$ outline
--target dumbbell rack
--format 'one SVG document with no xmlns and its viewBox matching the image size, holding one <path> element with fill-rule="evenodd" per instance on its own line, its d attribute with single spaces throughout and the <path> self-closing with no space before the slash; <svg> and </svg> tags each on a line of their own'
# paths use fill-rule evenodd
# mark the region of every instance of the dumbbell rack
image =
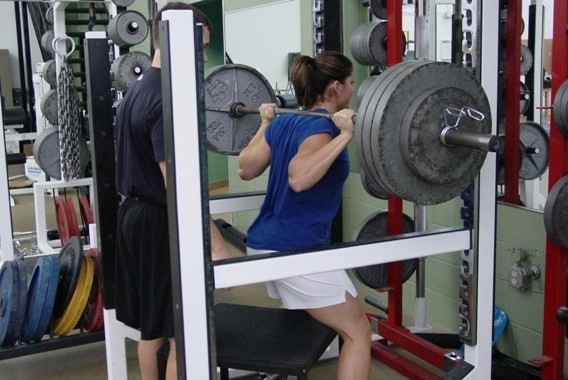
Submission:
<svg viewBox="0 0 568 380">
<path fill-rule="evenodd" d="M 559 246 L 547 237 L 546 244 L 546 249 L 543 328 L 542 356 L 530 360 L 531 364 L 542 365 L 542 379 L 563 379 L 564 365 L 564 346 L 566 331 L 566 325 L 555 318 L 560 308 L 567 305 L 568 296 L 567 292 L 568 250 Z M 560 86 L 568 77 L 568 37 L 565 27 L 568 23 L 568 4 L 562 0 L 554 0 L 552 64 L 552 98 L 553 100 Z M 559 131 L 553 118 L 551 118 L 550 140 L 549 177 L 549 191 L 558 180 L 568 174 L 568 138 Z"/>
</svg>

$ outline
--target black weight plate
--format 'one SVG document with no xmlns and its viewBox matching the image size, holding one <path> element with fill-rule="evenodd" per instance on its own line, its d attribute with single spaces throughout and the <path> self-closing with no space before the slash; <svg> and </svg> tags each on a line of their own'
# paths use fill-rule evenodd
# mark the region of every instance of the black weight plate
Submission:
<svg viewBox="0 0 568 380">
<path fill-rule="evenodd" d="M 555 95 L 553 106 L 553 115 L 556 126 L 559 130 L 564 136 L 568 136 L 568 78 L 560 85 Z"/>
<path fill-rule="evenodd" d="M 400 148 L 400 124 L 406 112 L 408 102 L 428 90 L 439 87 L 458 88 L 468 93 L 473 100 L 475 104 L 462 104 L 455 108 L 469 107 L 484 115 L 483 121 L 476 124 L 477 128 L 476 132 L 486 134 L 491 131 L 491 117 L 489 104 L 483 88 L 474 76 L 463 67 L 449 63 L 430 61 L 425 64 L 417 67 L 404 77 L 391 83 L 386 90 L 380 103 L 375 105 L 376 109 L 371 136 L 371 142 L 377 146 L 373 151 L 373 158 L 379 174 L 388 190 L 400 198 L 422 205 L 438 204 L 450 200 L 460 194 L 473 180 L 477 175 L 485 159 L 487 152 L 471 149 L 470 154 L 476 158 L 464 177 L 454 183 L 441 185 L 430 182 L 418 177 L 411 172 L 404 162 Z M 453 160 L 455 169 L 463 172 L 462 163 L 457 160 Z M 449 149 L 457 147 L 446 147 L 439 141 L 439 149 Z M 449 165 L 444 165 L 443 170 L 452 170 Z M 418 110 L 418 112 L 428 112 L 428 110 Z"/>
<path fill-rule="evenodd" d="M 568 248 L 568 176 L 564 176 L 556 182 L 550 191 L 545 202 L 544 213 L 544 223 L 547 234 L 550 239 L 559 246 L 564 248 Z"/>
<path fill-rule="evenodd" d="M 60 265 L 60 270 L 57 293 L 55 298 L 54 315 L 55 317 L 59 317 L 64 311 L 71 299 L 76 288 L 81 268 L 83 252 L 82 244 L 79 237 L 73 236 L 62 246 L 58 257 Z"/>
<path fill-rule="evenodd" d="M 371 215 L 361 223 L 353 239 L 357 241 L 371 240 L 388 236 L 388 212 L 378 212 Z M 388 268 L 389 264 L 379 264 L 362 267 L 354 268 L 353 271 L 358 279 L 364 284 L 374 289 L 378 289 L 388 287 Z M 415 270 L 417 265 L 417 259 L 411 259 L 402 261 L 402 281 L 405 282 L 411 277 Z M 403 213 L 403 233 L 409 233 L 415 231 L 413 219 Z"/>
<path fill-rule="evenodd" d="M 47 330 L 52 315 L 59 277 L 60 269 L 59 259 L 55 256 L 47 256 L 45 257 L 40 257 L 39 260 L 45 260 L 46 262 L 39 265 L 45 265 L 45 271 L 49 273 L 47 284 L 47 290 L 45 293 L 45 300 L 38 323 L 37 328 L 33 337 L 33 341 L 40 341 Z"/>
<path fill-rule="evenodd" d="M 545 129 L 538 123 L 529 121 L 520 122 L 520 128 L 519 132 L 521 160 L 519 172 L 519 178 L 526 180 L 533 180 L 539 177 L 545 172 L 548 167 L 549 151 L 549 136 Z"/>
<path fill-rule="evenodd" d="M 260 126 L 261 120 L 260 114 L 256 113 L 245 114 L 240 117 L 233 117 L 228 110 L 235 103 L 242 103 L 245 107 L 257 108 L 264 103 L 276 103 L 276 98 L 269 82 L 254 68 L 239 64 L 228 64 L 209 68 L 205 73 L 206 134 L 209 149 L 218 153 L 230 155 L 238 155 L 243 148 L 247 146 Z"/>
<path fill-rule="evenodd" d="M 26 314 L 23 327 L 21 340 L 24 342 L 29 343 L 35 339 L 36 335 L 41 319 L 45 302 L 47 296 L 51 273 L 51 266 L 48 261 L 41 256 L 37 261 L 30 280 L 27 293 Z"/>
<path fill-rule="evenodd" d="M 26 283 L 22 289 L 21 283 L 21 279 L 27 279 L 25 268 L 22 267 L 15 261 L 5 261 L 0 269 L 0 346 L 10 346 L 15 344 L 20 335 L 23 318 L 22 317 L 22 309 L 25 314 L 26 301 Z M 23 268 L 22 274 L 19 272 Z"/>
</svg>

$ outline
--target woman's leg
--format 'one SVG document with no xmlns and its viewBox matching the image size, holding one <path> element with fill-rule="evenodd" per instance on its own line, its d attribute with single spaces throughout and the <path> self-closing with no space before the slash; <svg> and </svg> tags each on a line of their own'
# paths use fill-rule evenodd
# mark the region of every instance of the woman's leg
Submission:
<svg viewBox="0 0 568 380">
<path fill-rule="evenodd" d="M 306 310 L 313 318 L 335 330 L 339 334 L 343 341 L 343 343 L 339 357 L 337 372 L 337 380 L 359 380 L 368 379 L 370 370 L 371 350 L 371 330 L 369 322 L 358 300 L 352 296 L 349 292 L 346 292 L 346 302 L 340 304 L 322 308 Z"/>
</svg>

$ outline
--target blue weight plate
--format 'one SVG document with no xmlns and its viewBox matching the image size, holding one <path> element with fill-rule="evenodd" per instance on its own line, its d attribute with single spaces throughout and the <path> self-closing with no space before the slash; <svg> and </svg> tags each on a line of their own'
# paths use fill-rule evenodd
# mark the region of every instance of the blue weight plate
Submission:
<svg viewBox="0 0 568 380">
<path fill-rule="evenodd" d="M 81 267 L 83 251 L 82 244 L 80 238 L 76 236 L 72 236 L 62 247 L 58 256 L 60 265 L 60 269 L 58 285 L 53 312 L 55 317 L 62 315 L 66 307 L 69 303 L 77 285 L 78 280 Z"/>
<path fill-rule="evenodd" d="M 46 256 L 47 264 L 45 267 L 45 271 L 49 273 L 48 285 L 44 304 L 36 331 L 33 338 L 34 341 L 40 341 L 45 333 L 51 319 L 59 280 L 60 266 L 58 258 L 55 256 Z"/>
<path fill-rule="evenodd" d="M 8 345 L 10 339 L 13 334 L 12 327 L 14 319 L 17 318 L 19 297 L 19 282 L 18 265 L 13 261 L 5 261 L 0 269 L 0 342 L 2 346 Z"/>
<path fill-rule="evenodd" d="M 32 274 L 29 285 L 27 294 L 26 311 L 25 319 L 23 324 L 21 341 L 28 343 L 33 341 L 41 319 L 49 284 L 50 270 L 50 261 L 45 257 L 40 257 L 37 262 Z"/>
</svg>

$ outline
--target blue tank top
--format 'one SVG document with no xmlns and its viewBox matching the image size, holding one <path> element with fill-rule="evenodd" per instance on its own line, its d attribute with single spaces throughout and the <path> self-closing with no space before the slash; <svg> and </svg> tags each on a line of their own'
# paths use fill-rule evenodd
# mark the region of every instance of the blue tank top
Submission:
<svg viewBox="0 0 568 380">
<path fill-rule="evenodd" d="M 250 248 L 283 251 L 302 249 L 329 244 L 331 239 L 331 225 L 340 205 L 344 183 L 349 173 L 349 160 L 346 148 L 339 156 L 321 180 L 308 190 L 297 193 L 292 190 L 288 182 L 288 167 L 303 141 L 310 136 L 321 133 L 328 133 L 335 138 L 340 132 L 332 121 L 326 118 L 302 116 L 287 114 L 275 118 L 265 131 L 265 138 L 271 149 L 271 157 L 270 170 L 265 200 L 257 217 L 247 232 L 247 244 Z"/>
</svg>

